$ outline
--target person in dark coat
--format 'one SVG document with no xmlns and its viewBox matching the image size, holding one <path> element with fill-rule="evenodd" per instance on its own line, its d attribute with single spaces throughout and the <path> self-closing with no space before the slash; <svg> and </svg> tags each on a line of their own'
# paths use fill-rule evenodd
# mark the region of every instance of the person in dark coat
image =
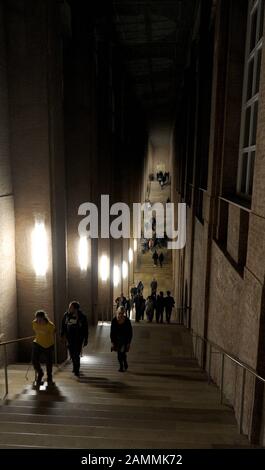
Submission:
<svg viewBox="0 0 265 470">
<path fill-rule="evenodd" d="M 126 307 L 127 301 L 127 300 L 123 293 L 120 293 L 122 294 L 118 297 L 117 297 L 115 301 L 117 308 L 120 306 L 122 306 Z"/>
<path fill-rule="evenodd" d="M 165 303 L 164 293 L 161 291 L 156 300 L 156 322 L 159 323 L 163 323 L 163 315 L 164 311 Z"/>
<path fill-rule="evenodd" d="M 128 368 L 127 356 L 126 353 L 129 352 L 130 346 L 132 339 L 133 333 L 130 319 L 125 315 L 125 310 L 122 306 L 118 308 L 116 315 L 112 320 L 110 332 L 111 346 L 111 351 L 117 351 L 117 355 L 118 359 L 120 365 L 119 372 L 125 372 Z"/>
<path fill-rule="evenodd" d="M 156 294 L 158 284 L 156 279 L 154 277 L 153 280 L 152 280 L 150 285 L 151 289 L 151 295 L 154 294 Z"/>
<path fill-rule="evenodd" d="M 80 305 L 77 301 L 73 301 L 69 304 L 69 308 L 67 312 L 65 312 L 62 322 L 61 333 L 61 337 L 66 338 L 67 342 L 67 346 L 73 363 L 73 373 L 77 376 L 79 376 L 80 366 L 80 356 L 83 346 L 86 346 L 88 341 L 88 324 L 86 315 L 84 315 L 80 309 Z"/>
<path fill-rule="evenodd" d="M 159 259 L 160 267 L 162 268 L 163 263 L 164 259 L 164 256 L 162 252 L 159 254 Z"/>
<path fill-rule="evenodd" d="M 137 295 L 134 300 L 136 313 L 136 322 L 139 322 L 141 318 L 142 320 L 144 316 L 145 304 L 145 299 L 144 299 L 142 294 L 137 294 Z"/>
<path fill-rule="evenodd" d="M 165 304 L 166 316 L 167 323 L 170 323 L 171 313 L 172 315 L 172 310 L 175 304 L 175 300 L 174 299 L 171 295 L 171 292 L 169 291 L 167 291 L 167 298 L 166 296 L 164 300 Z"/>
<path fill-rule="evenodd" d="M 155 250 L 154 254 L 152 256 L 154 262 L 154 266 L 157 266 L 158 256 L 159 258 L 157 251 Z"/>
</svg>

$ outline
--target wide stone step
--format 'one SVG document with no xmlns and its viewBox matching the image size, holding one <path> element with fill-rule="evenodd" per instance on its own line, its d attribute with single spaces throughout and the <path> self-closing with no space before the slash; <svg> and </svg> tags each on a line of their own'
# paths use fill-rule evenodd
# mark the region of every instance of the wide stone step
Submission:
<svg viewBox="0 0 265 470">
<path fill-rule="evenodd" d="M 74 424 L 70 422 L 61 424 L 50 424 L 29 422 L 25 420 L 24 422 L 17 422 L 13 423 L 1 421 L 1 433 L 34 434 L 58 436 L 73 436 L 101 438 L 121 439 L 136 440 L 149 440 L 151 435 L 153 440 L 166 444 L 168 440 L 168 433 L 162 432 L 166 430 L 166 427 L 161 428 L 147 427 L 144 423 L 140 426 L 130 422 L 124 423 L 117 422 L 116 425 L 107 420 L 99 421 L 95 424 L 92 423 L 88 425 L 80 424 Z M 190 443 L 196 439 L 203 443 L 209 442 L 209 436 L 213 437 L 215 441 L 224 442 L 229 435 L 233 435 L 236 430 L 235 425 L 223 425 L 219 423 L 213 424 L 207 424 L 207 430 L 203 423 L 195 423 L 191 430 L 190 423 L 180 423 L 174 426 L 169 424 L 170 437 L 177 442 L 185 435 L 185 441 Z"/>
<path fill-rule="evenodd" d="M 149 423 L 153 423 L 152 426 L 157 426 L 162 429 L 169 426 L 174 427 L 177 423 L 204 422 L 213 423 L 234 424 L 234 420 L 231 412 L 226 409 L 222 409 L 218 410 L 214 408 L 203 411 L 204 417 L 202 421 L 202 413 L 199 408 L 194 409 L 190 408 L 188 412 L 186 408 L 164 408 L 162 413 L 159 409 L 151 408 L 138 410 L 134 407 L 130 412 L 124 407 L 122 408 L 113 406 L 110 408 L 101 404 L 97 407 L 92 404 L 89 410 L 88 405 L 79 408 L 51 407 L 51 408 L 39 406 L 36 408 L 35 403 L 27 402 L 19 405 L 14 404 L 4 407 L 0 407 L 0 421 L 19 422 L 25 421 L 55 423 L 71 422 L 73 424 L 91 423 L 91 420 L 98 419 L 100 423 L 104 420 L 117 420 L 117 416 L 122 422 L 136 422 L 135 425 L 143 425 L 149 427 Z"/>
<path fill-rule="evenodd" d="M 116 354 L 110 353 L 109 325 L 102 325 L 91 329 L 88 347 L 84 349 L 81 364 L 81 377 L 77 380 L 71 372 L 70 363 L 54 374 L 56 386 L 47 388 L 46 383 L 38 390 L 33 389 L 31 385 L 23 386 L 13 399 L 5 401 L 0 408 L 0 448 L 78 448 L 82 449 L 135 448 L 165 449 L 170 448 L 199 448 L 249 446 L 246 438 L 238 435 L 237 427 L 232 410 L 220 402 L 220 393 L 214 385 L 208 385 L 206 375 L 191 356 L 191 337 L 185 328 L 174 325 L 149 325 L 145 323 L 133 325 L 134 336 L 131 351 L 128 356 L 129 360 L 129 370 L 122 374 L 117 371 L 118 366 Z M 16 380 L 16 370 L 12 369 L 12 382 Z"/>
</svg>

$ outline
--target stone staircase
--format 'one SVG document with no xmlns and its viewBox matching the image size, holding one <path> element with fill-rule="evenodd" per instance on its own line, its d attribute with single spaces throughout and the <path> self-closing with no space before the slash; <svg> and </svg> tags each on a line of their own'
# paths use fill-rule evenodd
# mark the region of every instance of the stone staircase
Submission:
<svg viewBox="0 0 265 470">
<path fill-rule="evenodd" d="M 135 268 L 134 276 L 135 280 L 142 281 L 145 287 L 143 293 L 145 298 L 149 295 L 151 290 L 150 284 L 154 276 L 158 283 L 158 291 L 164 291 L 164 295 L 168 289 L 169 290 L 172 291 L 172 256 L 170 250 L 158 250 L 163 251 L 165 260 L 162 269 L 159 265 L 153 266 L 152 253 L 150 252 L 143 254 L 139 254 L 138 257 L 137 264 Z"/>
<path fill-rule="evenodd" d="M 150 284 L 154 276 L 158 283 L 158 291 L 164 291 L 164 296 L 167 290 L 173 291 L 172 278 L 172 251 L 165 248 L 157 249 L 158 254 L 163 251 L 164 257 L 163 267 L 161 268 L 159 264 L 155 267 L 152 259 L 153 251 L 149 251 L 143 254 L 140 249 L 137 256 L 137 260 L 134 271 L 134 278 L 135 282 L 142 280 L 145 287 L 143 293 L 146 298 L 150 293 Z M 165 203 L 170 196 L 170 184 L 166 184 L 162 190 L 158 181 L 153 181 L 149 183 L 150 187 L 149 199 L 152 204 L 158 202 Z"/>
<path fill-rule="evenodd" d="M 143 449 L 169 449 L 250 447 L 246 438 L 239 435 L 233 412 L 229 407 L 220 404 L 219 390 L 213 385 L 208 385 L 206 376 L 191 356 L 191 338 L 186 328 L 175 325 L 141 324 L 133 324 L 134 335 L 131 352 L 129 354 L 129 370 L 125 373 L 119 373 L 116 354 L 110 352 L 109 325 L 99 325 L 91 331 L 88 345 L 82 358 L 82 374 L 79 380 L 72 376 L 70 363 L 55 373 L 56 387 L 47 388 L 46 384 L 35 391 L 29 383 L 17 391 L 21 378 L 21 365 L 16 376 L 16 367 L 13 366 L 10 383 L 10 397 L 0 405 L 0 448 L 47 448 L 124 449 L 128 448 Z"/>
</svg>

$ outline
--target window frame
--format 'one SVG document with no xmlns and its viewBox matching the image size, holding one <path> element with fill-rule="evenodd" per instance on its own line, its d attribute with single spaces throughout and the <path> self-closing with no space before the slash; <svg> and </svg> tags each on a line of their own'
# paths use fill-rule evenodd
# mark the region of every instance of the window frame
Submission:
<svg viewBox="0 0 265 470">
<path fill-rule="evenodd" d="M 257 78 L 258 65 L 262 58 L 262 53 L 264 30 L 264 0 L 249 0 L 247 20 L 247 31 L 245 53 L 244 80 L 243 85 L 242 107 L 241 116 L 240 138 L 239 151 L 238 168 L 237 179 L 237 194 L 242 198 L 250 200 L 252 195 L 254 166 L 256 150 L 256 139 L 258 115 L 258 111 L 260 84 L 260 74 Z M 254 47 L 250 50 L 251 46 L 253 18 L 257 11 L 255 38 Z M 248 99 L 249 85 L 249 76 L 251 69 L 251 62 L 253 62 L 251 97 Z M 249 124 L 246 128 L 246 121 L 248 109 L 250 113 L 249 120 Z M 244 160 L 246 157 L 246 167 L 244 171 Z M 248 136 L 247 146 L 245 142 L 246 136 Z M 244 183 L 245 191 L 241 191 Z M 262 35 L 259 34 L 262 29 Z"/>
</svg>

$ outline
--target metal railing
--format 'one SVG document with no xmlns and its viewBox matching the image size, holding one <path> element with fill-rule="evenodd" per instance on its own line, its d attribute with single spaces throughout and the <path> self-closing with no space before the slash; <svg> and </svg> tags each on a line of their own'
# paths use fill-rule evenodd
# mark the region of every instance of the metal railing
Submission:
<svg viewBox="0 0 265 470">
<path fill-rule="evenodd" d="M 194 357 L 198 358 L 197 357 L 198 341 L 199 340 L 207 346 L 209 346 L 208 366 L 208 370 L 206 369 L 208 376 L 208 381 L 209 385 L 212 381 L 211 378 L 211 374 L 212 354 L 221 354 L 220 383 L 220 401 L 223 405 L 224 391 L 224 374 L 225 358 L 227 358 L 243 370 L 242 377 L 241 390 L 240 401 L 239 424 L 239 431 L 241 435 L 243 432 L 244 402 L 245 396 L 246 372 L 250 373 L 254 377 L 265 384 L 265 378 L 261 377 L 256 371 L 239 359 L 226 351 L 221 347 L 215 343 L 208 339 L 203 337 L 191 329 L 191 333 L 193 338 L 195 338 Z"/>
<path fill-rule="evenodd" d="M 1 342 L 0 343 L 0 347 L 3 347 L 4 351 L 4 365 L 5 385 L 5 392 L 4 399 L 8 394 L 9 389 L 8 386 L 8 364 L 7 347 L 9 344 L 13 344 L 29 340 L 35 338 L 35 336 L 27 336 L 29 337 L 25 337 L 17 339 Z"/>
<path fill-rule="evenodd" d="M 4 366 L 5 386 L 5 393 L 3 399 L 5 399 L 9 392 L 8 379 L 8 362 L 7 347 L 8 345 L 22 342 L 34 339 L 37 336 L 33 335 L 31 336 L 25 337 L 12 340 L 4 341 L 0 342 L 0 347 L 3 347 L 4 351 Z M 55 365 L 58 365 L 57 346 L 56 335 L 55 333 L 54 350 L 54 359 Z M 1 337 L 3 336 L 2 334 Z"/>
</svg>

